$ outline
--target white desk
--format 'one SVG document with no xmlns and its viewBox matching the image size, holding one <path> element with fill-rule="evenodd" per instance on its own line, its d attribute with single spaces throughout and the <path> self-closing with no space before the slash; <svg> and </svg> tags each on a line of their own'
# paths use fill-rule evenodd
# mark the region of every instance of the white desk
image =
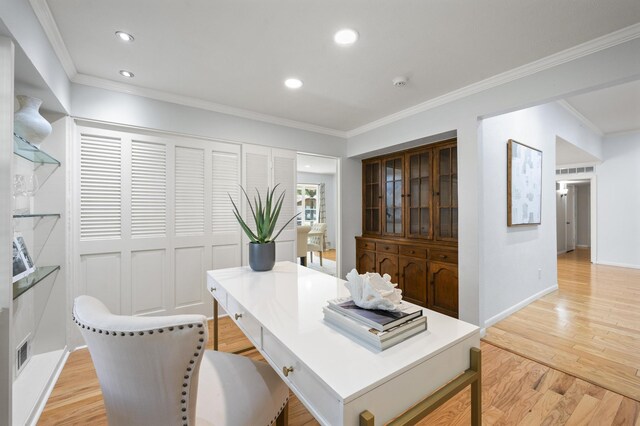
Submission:
<svg viewBox="0 0 640 426">
<path fill-rule="evenodd" d="M 207 288 L 290 388 L 320 423 L 327 425 L 357 425 L 361 420 L 361 413 L 368 411 L 374 415 L 376 425 L 386 423 L 463 373 L 470 368 L 470 350 L 479 347 L 479 329 L 475 326 L 426 309 L 424 313 L 428 319 L 428 330 L 382 352 L 375 352 L 362 346 L 324 323 L 322 309 L 328 300 L 348 294 L 343 280 L 288 262 L 278 262 L 270 272 L 254 272 L 248 267 L 231 268 L 207 272 Z M 478 372 L 472 380 L 475 384 L 474 413 L 480 403 Z M 446 399 L 459 391 L 458 387 L 453 393 L 450 388 Z M 474 423 L 480 422 L 478 410 Z M 464 385 L 472 383 L 468 379 Z"/>
</svg>

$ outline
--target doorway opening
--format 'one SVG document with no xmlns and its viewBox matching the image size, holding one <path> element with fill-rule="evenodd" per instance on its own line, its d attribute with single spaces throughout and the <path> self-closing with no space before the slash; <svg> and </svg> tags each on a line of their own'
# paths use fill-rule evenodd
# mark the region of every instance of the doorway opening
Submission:
<svg viewBox="0 0 640 426">
<path fill-rule="evenodd" d="M 296 192 L 298 237 L 298 256 L 303 264 L 310 268 L 335 276 L 337 275 L 340 243 L 339 221 L 338 210 L 339 191 L 338 158 L 298 153 L 297 158 L 297 183 Z"/>
<path fill-rule="evenodd" d="M 558 254 L 568 253 L 577 250 L 582 250 L 584 255 L 584 251 L 591 251 L 591 225 L 592 221 L 591 214 L 591 179 L 578 179 L 576 180 L 561 180 L 557 182 L 556 214 L 557 222 L 557 232 Z"/>
</svg>

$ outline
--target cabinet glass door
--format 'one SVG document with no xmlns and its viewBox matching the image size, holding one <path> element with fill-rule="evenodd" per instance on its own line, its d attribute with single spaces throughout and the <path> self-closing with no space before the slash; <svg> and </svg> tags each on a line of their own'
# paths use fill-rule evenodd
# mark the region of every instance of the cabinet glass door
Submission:
<svg viewBox="0 0 640 426">
<path fill-rule="evenodd" d="M 381 197 L 380 192 L 380 181 L 381 177 L 380 170 L 380 161 L 369 162 L 364 164 L 364 191 L 363 228 L 365 233 L 372 234 L 380 234 L 380 201 Z"/>
<path fill-rule="evenodd" d="M 384 170 L 383 170 L 385 190 L 384 201 L 384 212 L 385 216 L 383 233 L 387 235 L 403 235 L 403 199 L 404 195 L 403 190 L 403 156 L 383 160 L 384 161 Z"/>
<path fill-rule="evenodd" d="M 438 232 L 435 239 L 447 241 L 457 241 L 458 237 L 458 208 L 457 185 L 457 147 L 442 147 L 437 150 L 437 157 L 436 161 L 437 169 L 437 193 L 438 197 L 437 214 Z"/>
<path fill-rule="evenodd" d="M 406 220 L 409 237 L 432 238 L 431 208 L 432 202 L 431 197 L 432 193 L 431 184 L 431 151 L 418 152 L 408 155 L 407 175 L 408 187 L 407 199 L 408 209 Z"/>
</svg>

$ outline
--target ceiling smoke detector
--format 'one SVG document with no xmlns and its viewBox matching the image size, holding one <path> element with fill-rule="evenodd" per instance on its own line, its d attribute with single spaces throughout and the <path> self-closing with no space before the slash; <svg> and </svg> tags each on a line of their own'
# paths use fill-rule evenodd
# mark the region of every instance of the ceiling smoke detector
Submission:
<svg viewBox="0 0 640 426">
<path fill-rule="evenodd" d="M 398 77 L 397 77 L 392 80 L 394 86 L 397 87 L 403 87 L 407 85 L 408 80 L 406 77 L 402 76 Z"/>
</svg>

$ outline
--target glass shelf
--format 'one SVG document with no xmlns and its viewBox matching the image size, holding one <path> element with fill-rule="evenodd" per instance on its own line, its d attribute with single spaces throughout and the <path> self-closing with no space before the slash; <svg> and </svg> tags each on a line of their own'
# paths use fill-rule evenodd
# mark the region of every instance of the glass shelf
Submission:
<svg viewBox="0 0 640 426">
<path fill-rule="evenodd" d="M 35 213 L 31 214 L 14 214 L 13 217 L 14 219 L 31 218 L 44 218 L 51 217 L 60 218 L 60 214 L 58 213 L 50 213 L 38 214 Z"/>
<path fill-rule="evenodd" d="M 62 164 L 57 160 L 19 136 L 14 133 L 14 153 L 23 158 L 34 163 L 43 164 L 53 164 L 59 166 Z"/>
<path fill-rule="evenodd" d="M 13 283 L 13 299 L 16 299 L 39 283 L 54 272 L 59 270 L 61 266 L 45 266 L 43 267 L 36 267 L 35 271 L 29 275 Z"/>
</svg>

